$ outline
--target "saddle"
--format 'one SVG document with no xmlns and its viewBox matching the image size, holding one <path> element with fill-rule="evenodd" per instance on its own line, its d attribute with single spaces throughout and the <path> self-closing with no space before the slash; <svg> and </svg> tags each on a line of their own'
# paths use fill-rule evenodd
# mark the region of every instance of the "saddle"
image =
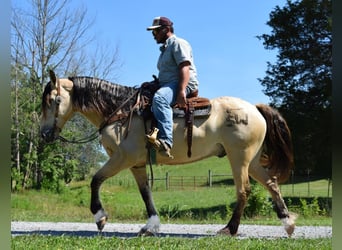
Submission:
<svg viewBox="0 0 342 250">
<path fill-rule="evenodd" d="M 187 98 L 187 105 L 185 109 L 181 109 L 177 107 L 173 107 L 173 116 L 176 117 L 184 117 L 185 119 L 185 125 L 187 129 L 187 142 L 188 148 L 187 155 L 190 159 L 192 152 L 191 154 L 192 141 L 193 123 L 195 118 L 197 117 L 201 118 L 205 117 L 209 117 L 211 109 L 211 105 L 209 100 L 208 98 L 200 97 L 197 96 L 198 92 L 196 90 L 196 96 L 191 97 L 191 96 Z"/>
<path fill-rule="evenodd" d="M 195 118 L 202 118 L 209 117 L 211 110 L 210 99 L 202 97 L 198 97 L 198 91 L 194 91 L 194 92 L 187 96 L 187 103 L 186 108 L 181 108 L 176 105 L 173 108 L 173 118 L 185 118 L 185 126 L 187 129 L 187 143 L 188 147 L 187 156 L 191 157 L 192 138 L 193 124 Z M 155 80 L 152 82 L 146 82 L 141 85 L 140 94 L 139 114 L 144 118 L 145 124 L 147 120 L 152 120 L 151 127 L 155 127 L 156 123 L 155 119 L 151 110 L 152 100 L 154 94 L 159 88 L 159 83 L 157 77 L 153 76 Z"/>
</svg>

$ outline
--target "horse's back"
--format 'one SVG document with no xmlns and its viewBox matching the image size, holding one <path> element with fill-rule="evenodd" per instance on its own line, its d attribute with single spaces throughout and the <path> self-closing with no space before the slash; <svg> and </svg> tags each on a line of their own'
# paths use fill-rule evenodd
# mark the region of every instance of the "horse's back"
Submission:
<svg viewBox="0 0 342 250">
<path fill-rule="evenodd" d="M 266 125 L 265 120 L 255 106 L 241 99 L 233 97 L 220 97 L 210 100 L 211 106 L 211 112 L 209 117 L 194 118 L 192 133 L 192 157 L 185 160 L 187 149 L 187 130 L 185 124 L 184 118 L 178 118 L 174 120 L 174 146 L 172 150 L 175 159 L 167 163 L 178 162 L 176 159 L 182 159 L 182 161 L 192 161 L 214 155 L 221 156 L 225 154 L 227 150 L 243 150 L 249 146 L 256 148 L 260 148 L 264 139 L 266 131 Z"/>
<path fill-rule="evenodd" d="M 251 132 L 257 129 L 262 129 L 257 133 L 265 133 L 266 129 L 266 125 L 265 120 L 262 115 L 258 110 L 256 106 L 246 101 L 239 98 L 233 97 L 219 97 L 211 100 L 212 108 L 212 113 L 209 119 L 210 119 L 217 123 L 222 125 L 222 129 L 235 130 L 253 130 L 249 132 Z"/>
</svg>

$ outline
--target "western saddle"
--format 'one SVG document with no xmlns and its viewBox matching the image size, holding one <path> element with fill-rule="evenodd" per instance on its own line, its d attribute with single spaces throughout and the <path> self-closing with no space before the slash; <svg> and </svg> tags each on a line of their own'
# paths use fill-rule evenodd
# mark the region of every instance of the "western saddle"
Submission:
<svg viewBox="0 0 342 250">
<path fill-rule="evenodd" d="M 198 97 L 198 91 L 196 90 L 187 96 L 187 103 L 186 108 L 179 108 L 176 104 L 173 108 L 173 118 L 185 118 L 185 126 L 187 129 L 187 143 L 188 147 L 187 156 L 191 157 L 192 138 L 193 124 L 195 118 L 204 118 L 209 117 L 211 110 L 211 106 L 209 98 Z M 146 129 L 146 121 L 151 119 L 151 126 L 150 131 L 156 126 L 156 121 L 151 110 L 152 100 L 154 94 L 159 88 L 159 83 L 157 78 L 154 76 L 154 81 L 150 82 L 146 82 L 141 85 L 139 96 L 139 104 L 138 113 L 143 117 L 145 124 L 145 131 Z M 153 134 L 153 131 L 148 132 Z"/>
</svg>

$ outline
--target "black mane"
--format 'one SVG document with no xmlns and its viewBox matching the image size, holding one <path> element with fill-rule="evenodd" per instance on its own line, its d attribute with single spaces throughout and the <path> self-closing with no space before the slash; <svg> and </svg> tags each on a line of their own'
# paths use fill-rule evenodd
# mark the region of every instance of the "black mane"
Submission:
<svg viewBox="0 0 342 250">
<path fill-rule="evenodd" d="M 75 108 L 84 111 L 94 109 L 99 113 L 106 117 L 110 116 L 122 103 L 132 96 L 132 94 L 136 91 L 135 87 L 124 86 L 116 84 L 100 79 L 92 77 L 81 77 L 69 77 L 68 79 L 72 81 L 74 85 L 73 88 L 72 101 Z M 129 106 L 133 105 L 136 100 L 133 97 L 125 106 L 124 111 L 128 111 Z"/>
</svg>

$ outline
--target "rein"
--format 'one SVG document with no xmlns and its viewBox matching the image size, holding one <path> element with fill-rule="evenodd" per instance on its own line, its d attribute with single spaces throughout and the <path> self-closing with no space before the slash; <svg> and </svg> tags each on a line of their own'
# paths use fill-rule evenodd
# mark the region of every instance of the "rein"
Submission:
<svg viewBox="0 0 342 250">
<path fill-rule="evenodd" d="M 60 139 L 60 141 L 70 143 L 77 144 L 81 144 L 89 142 L 94 140 L 99 137 L 98 130 L 95 131 L 90 135 L 86 137 L 76 140 L 70 140 L 64 137 L 60 136 L 57 138 Z"/>
<path fill-rule="evenodd" d="M 139 103 L 139 97 L 136 103 L 132 106 L 131 105 L 130 110 L 128 114 L 126 113 L 120 114 L 122 115 L 117 115 L 118 112 L 133 98 L 140 92 L 140 89 L 135 90 L 132 95 L 128 98 L 113 112 L 112 113 L 100 126 L 98 131 L 99 131 L 100 134 L 104 127 L 105 127 L 111 123 L 113 119 L 112 118 L 116 116 L 118 118 L 113 120 L 115 121 L 127 118 L 129 116 L 131 122 L 133 112 Z M 129 126 L 125 136 L 126 137 L 128 133 L 128 131 L 130 127 L 131 126 Z M 130 123 L 128 124 L 130 125 Z"/>
</svg>

